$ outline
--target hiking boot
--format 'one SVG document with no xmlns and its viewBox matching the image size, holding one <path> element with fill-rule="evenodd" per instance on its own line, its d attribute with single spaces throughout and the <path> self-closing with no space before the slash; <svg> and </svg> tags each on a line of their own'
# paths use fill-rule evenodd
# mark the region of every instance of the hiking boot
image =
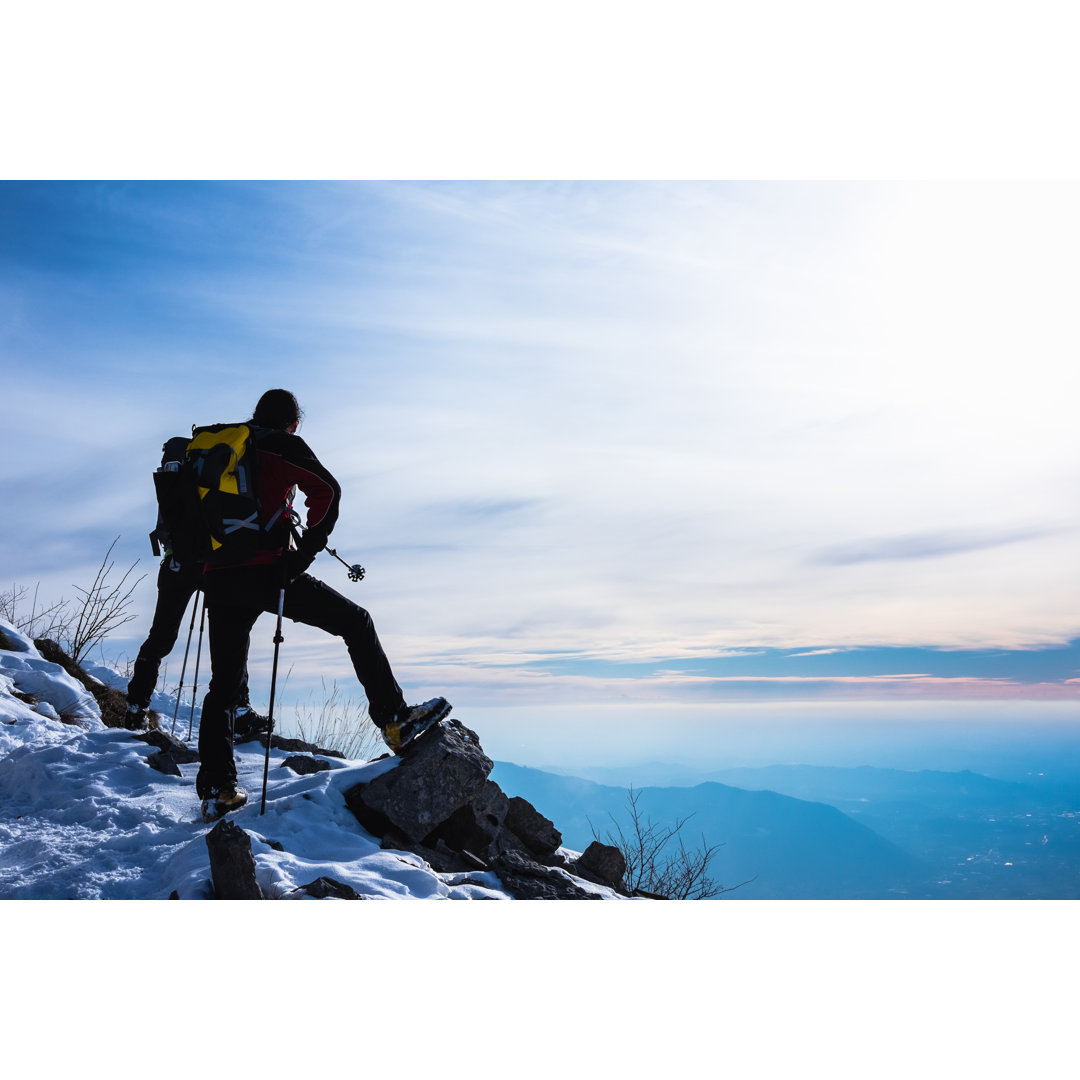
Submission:
<svg viewBox="0 0 1080 1080">
<path fill-rule="evenodd" d="M 452 707 L 444 698 L 438 697 L 416 706 L 410 706 L 395 716 L 382 730 L 383 740 L 393 753 L 400 755 L 422 734 L 449 715 Z"/>
<path fill-rule="evenodd" d="M 249 706 L 240 706 L 235 712 L 233 726 L 233 743 L 253 738 L 267 731 L 269 727 L 269 718 L 256 712 Z"/>
<path fill-rule="evenodd" d="M 124 716 L 124 726 L 127 730 L 136 731 L 145 729 L 148 725 L 146 708 L 129 703 Z"/>
<path fill-rule="evenodd" d="M 211 790 L 207 798 L 203 799 L 201 805 L 203 820 L 207 823 L 217 820 L 230 811 L 237 810 L 245 805 L 248 797 L 246 791 L 233 785 L 228 785 L 219 789 L 215 788 Z"/>
</svg>

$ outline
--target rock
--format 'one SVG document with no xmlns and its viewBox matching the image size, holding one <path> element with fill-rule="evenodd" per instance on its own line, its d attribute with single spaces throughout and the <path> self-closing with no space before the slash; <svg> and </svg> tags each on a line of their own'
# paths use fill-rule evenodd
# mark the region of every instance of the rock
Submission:
<svg viewBox="0 0 1080 1080">
<path fill-rule="evenodd" d="M 564 870 L 566 859 L 560 851 L 563 837 L 553 823 L 522 798 L 510 798 L 488 777 L 493 765 L 480 746 L 475 733 L 456 720 L 449 720 L 421 737 L 410 751 L 385 772 L 368 783 L 355 785 L 344 792 L 345 802 L 364 828 L 380 839 L 383 848 L 416 854 L 438 873 L 458 873 L 484 869 L 496 873 L 506 891 L 518 899 L 599 899 L 568 874 L 584 859 L 579 876 L 595 883 L 620 887 L 625 865 L 616 862 L 611 852 L 622 859 L 617 850 L 593 844 L 590 855 Z"/>
<path fill-rule="evenodd" d="M 569 868 L 572 873 L 578 873 L 590 880 L 613 887 L 621 887 L 626 870 L 625 858 L 619 848 L 594 841 L 579 858 L 572 863 Z"/>
<path fill-rule="evenodd" d="M 178 763 L 170 752 L 158 750 L 147 758 L 147 764 L 152 768 L 166 775 L 181 777 L 182 773 Z"/>
<path fill-rule="evenodd" d="M 562 836 L 551 821 L 538 812 L 528 801 L 515 795 L 508 800 L 509 805 L 504 824 L 524 845 L 529 852 L 542 858 L 552 857 L 562 844 Z"/>
<path fill-rule="evenodd" d="M 350 886 L 330 877 L 322 876 L 310 883 L 299 887 L 292 891 L 303 892 L 315 899 L 325 899 L 364 900 L 363 896 Z"/>
<path fill-rule="evenodd" d="M 308 775 L 331 769 L 331 764 L 324 760 L 308 756 L 295 755 L 286 758 L 281 762 L 281 767 L 286 767 L 301 775 Z"/>
<path fill-rule="evenodd" d="M 483 753 L 475 734 L 457 721 L 451 720 L 430 731 L 417 741 L 415 749 L 400 759 L 397 765 L 366 785 L 358 785 L 345 793 L 347 803 L 365 827 L 372 822 L 377 836 L 386 831 L 381 822 L 386 821 L 400 829 L 412 842 L 421 842 L 461 808 L 467 805 L 483 791 L 494 762 Z"/>
<path fill-rule="evenodd" d="M 322 748 L 299 739 L 281 737 L 275 734 L 271 739 L 271 745 L 273 749 L 279 749 L 289 753 L 302 753 L 319 754 L 325 757 L 344 759 L 344 753 L 333 749 Z M 266 746 L 266 732 L 257 735 L 258 742 L 264 747 Z"/>
<path fill-rule="evenodd" d="M 255 900 L 264 898 L 256 879 L 254 858 L 252 854 L 250 837 L 244 830 L 227 818 L 223 818 L 206 836 L 215 894 L 216 899 L 235 900 Z"/>
<path fill-rule="evenodd" d="M 166 775 L 181 776 L 180 764 L 199 762 L 198 752 L 162 730 L 151 730 L 134 735 L 136 739 L 159 748 L 158 752 L 147 757 L 147 765 Z"/>
<path fill-rule="evenodd" d="M 186 763 L 198 761 L 199 757 L 197 750 L 191 748 L 184 742 L 174 737 L 162 730 L 149 730 L 134 734 L 134 738 L 156 747 L 165 752 L 170 752 L 180 763 Z"/>
<path fill-rule="evenodd" d="M 492 868 L 508 892 L 518 899 L 529 900 L 561 900 L 600 899 L 597 895 L 586 891 L 570 880 L 566 873 L 530 859 L 517 852 L 509 851 L 500 855 Z"/>
<path fill-rule="evenodd" d="M 516 843 L 507 843 L 511 838 L 504 833 L 503 824 L 508 810 L 509 800 L 494 781 L 487 780 L 477 796 L 468 803 L 458 808 L 448 819 L 429 834 L 424 842 L 428 845 L 443 845 L 453 851 L 463 853 L 470 859 L 491 859 L 504 849 L 519 847 Z"/>
</svg>

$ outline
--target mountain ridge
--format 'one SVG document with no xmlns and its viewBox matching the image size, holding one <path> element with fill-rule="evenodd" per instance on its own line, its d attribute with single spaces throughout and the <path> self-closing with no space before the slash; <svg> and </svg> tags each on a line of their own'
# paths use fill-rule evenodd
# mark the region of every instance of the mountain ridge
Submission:
<svg viewBox="0 0 1080 1080">
<path fill-rule="evenodd" d="M 753 792 L 708 780 L 691 788 L 635 787 L 644 815 L 665 826 L 689 816 L 681 837 L 690 848 L 701 833 L 708 844 L 722 844 L 712 870 L 728 887 L 753 878 L 753 882 L 730 895 L 739 899 L 782 899 L 899 898 L 906 895 L 922 869 L 918 860 L 872 830 L 832 806 L 770 792 Z M 497 760 L 492 775 L 506 792 L 545 804 L 558 822 L 569 847 L 597 836 L 604 840 L 620 820 L 626 830 L 626 788 L 602 785 L 577 777 L 566 777 Z"/>
</svg>

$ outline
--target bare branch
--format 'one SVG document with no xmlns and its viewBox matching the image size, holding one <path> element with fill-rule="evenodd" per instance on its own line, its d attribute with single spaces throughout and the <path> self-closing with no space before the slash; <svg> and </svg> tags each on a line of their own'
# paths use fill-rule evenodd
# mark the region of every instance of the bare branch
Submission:
<svg viewBox="0 0 1080 1080">
<path fill-rule="evenodd" d="M 607 842 L 619 848 L 626 862 L 625 884 L 631 892 L 639 891 L 673 899 L 706 899 L 720 895 L 742 886 L 725 887 L 709 875 L 710 865 L 723 844 L 709 844 L 702 834 L 700 848 L 688 850 L 680 833 L 693 815 L 675 819 L 674 825 L 663 827 L 645 816 L 641 803 L 641 793 L 630 786 L 625 806 L 629 822 L 626 831 L 614 815 L 609 815 L 616 831 L 607 833 Z M 677 842 L 678 852 L 671 850 L 669 846 L 673 840 Z M 593 835 L 597 840 L 601 840 L 594 826 Z"/>
<path fill-rule="evenodd" d="M 34 588 L 29 614 L 24 614 L 21 607 L 29 592 L 29 587 L 13 584 L 11 589 L 0 594 L 0 617 L 31 639 L 42 638 L 60 639 L 67 634 L 74 617 L 70 602 L 63 599 L 43 608 L 38 609 L 38 595 L 40 587 L 39 582 Z"/>
<path fill-rule="evenodd" d="M 120 626 L 134 619 L 135 615 L 127 613 L 134 590 L 146 575 L 143 575 L 127 586 L 128 579 L 138 563 L 138 558 L 124 573 L 117 584 L 110 586 L 108 579 L 116 564 L 108 562 L 119 536 L 110 545 L 89 588 L 73 586 L 82 599 L 78 607 L 74 628 L 65 635 L 66 651 L 77 664 L 98 643 Z"/>
</svg>

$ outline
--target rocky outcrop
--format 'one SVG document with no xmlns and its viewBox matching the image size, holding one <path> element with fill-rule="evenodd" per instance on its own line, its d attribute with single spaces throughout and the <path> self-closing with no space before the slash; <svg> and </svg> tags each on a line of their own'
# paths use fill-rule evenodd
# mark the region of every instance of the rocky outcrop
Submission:
<svg viewBox="0 0 1080 1080">
<path fill-rule="evenodd" d="M 386 830 L 378 826 L 384 822 L 400 830 L 413 842 L 422 842 L 453 817 L 457 811 L 482 798 L 493 763 L 482 751 L 475 733 L 454 720 L 443 724 L 417 741 L 413 750 L 399 764 L 398 768 L 387 771 L 359 791 L 352 789 L 346 796 L 351 808 L 365 826 L 372 822 L 380 835 Z"/>
<path fill-rule="evenodd" d="M 519 899 L 593 899 L 599 894 L 586 888 L 575 876 L 625 892 L 615 860 L 598 851 L 577 871 L 579 860 L 570 861 L 561 849 L 562 838 L 554 824 L 524 799 L 507 797 L 489 777 L 494 762 L 484 753 L 475 732 L 453 718 L 442 723 L 418 739 L 413 749 L 373 781 L 353 786 L 344 793 L 347 806 L 366 830 L 381 839 L 383 847 L 415 852 L 439 872 L 448 873 L 481 869 L 494 871 L 507 891 Z"/>
</svg>

